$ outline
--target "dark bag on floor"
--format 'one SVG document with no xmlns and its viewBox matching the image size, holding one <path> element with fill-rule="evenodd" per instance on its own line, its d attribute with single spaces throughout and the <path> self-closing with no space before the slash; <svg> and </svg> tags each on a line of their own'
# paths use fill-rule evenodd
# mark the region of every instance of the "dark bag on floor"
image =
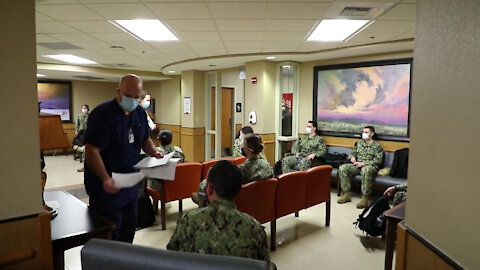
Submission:
<svg viewBox="0 0 480 270">
<path fill-rule="evenodd" d="M 408 170 L 408 168 L 409 148 L 405 148 L 397 150 L 394 153 L 394 157 L 391 170 L 390 171 L 390 176 L 398 178 L 407 178 Z"/>
<path fill-rule="evenodd" d="M 339 168 L 340 165 L 350 162 L 348 160 L 348 155 L 344 153 L 341 153 L 335 152 L 333 153 L 327 153 L 324 158 L 323 164 L 325 165 L 329 165 L 335 168 Z"/>
<path fill-rule="evenodd" d="M 155 221 L 155 216 L 154 211 L 151 200 L 150 199 L 143 190 L 139 190 L 138 201 L 138 209 L 137 224 L 137 228 L 143 228 L 151 226 Z"/>
<path fill-rule="evenodd" d="M 372 236 L 378 236 L 384 234 L 386 229 L 386 219 L 383 213 L 390 208 L 388 199 L 387 195 L 382 195 L 370 203 L 363 211 L 359 216 L 357 220 L 354 224 L 363 231 Z"/>
</svg>

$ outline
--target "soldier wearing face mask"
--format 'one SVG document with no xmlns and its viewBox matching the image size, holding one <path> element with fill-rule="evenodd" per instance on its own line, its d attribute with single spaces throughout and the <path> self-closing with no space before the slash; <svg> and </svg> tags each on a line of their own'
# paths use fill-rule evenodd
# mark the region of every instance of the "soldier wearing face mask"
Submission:
<svg viewBox="0 0 480 270">
<path fill-rule="evenodd" d="M 343 195 L 336 201 L 341 204 L 351 201 L 351 195 L 350 191 L 351 185 L 351 179 L 355 176 L 361 174 L 362 176 L 362 182 L 361 187 L 362 197 L 361 201 L 355 206 L 361 209 L 366 207 L 371 200 L 371 194 L 372 192 L 371 187 L 378 170 L 382 163 L 383 155 L 383 149 L 379 143 L 373 139 L 375 132 L 374 126 L 365 126 L 362 135 L 362 140 L 356 142 L 349 157 L 352 164 L 344 164 L 339 167 L 339 174 L 341 186 L 343 193 Z"/>
<path fill-rule="evenodd" d="M 75 124 L 75 132 L 78 136 L 78 133 L 82 130 L 86 130 L 87 126 L 87 122 L 89 113 L 89 106 L 86 104 L 82 106 L 82 112 L 77 116 L 77 120 Z"/>
<path fill-rule="evenodd" d="M 239 137 L 235 139 L 233 147 L 233 152 L 232 157 L 237 157 L 246 156 L 246 154 L 243 150 L 244 139 L 247 134 L 253 133 L 253 129 L 249 126 L 245 126 L 240 130 L 239 135 Z M 262 159 L 266 159 L 266 158 L 263 152 L 260 153 L 260 158 Z"/>
<path fill-rule="evenodd" d="M 303 170 L 307 170 L 311 165 L 311 161 L 315 158 L 320 158 L 325 156 L 327 149 L 322 137 L 316 134 L 317 128 L 317 123 L 313 121 L 309 121 L 307 124 L 306 129 L 307 136 L 302 137 L 297 143 L 293 151 L 295 155 L 283 158 L 282 163 L 282 173 L 286 173 L 294 171 Z"/>
</svg>

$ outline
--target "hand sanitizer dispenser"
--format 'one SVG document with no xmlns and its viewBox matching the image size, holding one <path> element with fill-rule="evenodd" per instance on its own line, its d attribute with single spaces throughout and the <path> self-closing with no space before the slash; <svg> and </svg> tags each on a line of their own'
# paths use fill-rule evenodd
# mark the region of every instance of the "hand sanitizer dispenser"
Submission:
<svg viewBox="0 0 480 270">
<path fill-rule="evenodd" d="M 253 111 L 252 110 L 249 114 L 249 123 L 255 124 L 257 120 L 256 113 Z"/>
</svg>

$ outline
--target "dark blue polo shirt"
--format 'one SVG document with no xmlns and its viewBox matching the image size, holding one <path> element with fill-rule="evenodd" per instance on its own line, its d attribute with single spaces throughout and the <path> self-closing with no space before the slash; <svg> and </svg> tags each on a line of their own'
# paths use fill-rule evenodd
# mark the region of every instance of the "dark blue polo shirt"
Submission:
<svg viewBox="0 0 480 270">
<path fill-rule="evenodd" d="M 139 106 L 127 116 L 115 99 L 98 105 L 89 115 L 85 142 L 101 149 L 100 154 L 108 174 L 111 176 L 112 172 L 121 173 L 129 173 L 138 171 L 132 167 L 140 160 L 140 151 L 144 142 L 150 135 L 151 130 L 148 125 L 145 111 Z M 85 166 L 84 181 L 86 190 L 92 200 L 96 203 L 107 204 L 113 206 L 120 206 L 137 196 L 138 187 L 124 188 L 115 194 L 104 193 L 102 180 L 95 175 L 87 166 Z M 129 133 L 130 127 L 134 135 L 134 143 L 129 142 Z"/>
</svg>

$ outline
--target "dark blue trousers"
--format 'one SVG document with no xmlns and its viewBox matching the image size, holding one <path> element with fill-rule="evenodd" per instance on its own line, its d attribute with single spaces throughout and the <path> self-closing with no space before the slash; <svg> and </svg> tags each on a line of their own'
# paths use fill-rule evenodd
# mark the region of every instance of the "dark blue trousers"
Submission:
<svg viewBox="0 0 480 270">
<path fill-rule="evenodd" d="M 138 206 L 138 199 L 136 195 L 135 197 L 130 199 L 121 205 L 111 205 L 107 203 L 97 203 L 94 198 L 90 197 L 90 207 L 115 223 L 115 228 L 112 234 L 112 240 L 132 243 L 133 241 L 136 227 Z"/>
</svg>

